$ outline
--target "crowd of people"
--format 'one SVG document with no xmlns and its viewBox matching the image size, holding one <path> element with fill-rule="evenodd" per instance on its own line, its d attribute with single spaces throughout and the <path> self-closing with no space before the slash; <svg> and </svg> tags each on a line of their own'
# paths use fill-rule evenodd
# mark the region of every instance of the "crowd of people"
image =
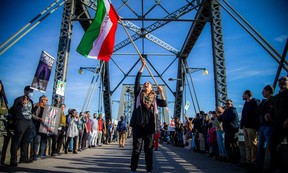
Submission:
<svg viewBox="0 0 288 173">
<path fill-rule="evenodd" d="M 125 138 L 133 136 L 133 146 L 131 158 L 131 172 L 136 172 L 137 167 L 142 145 L 144 145 L 146 168 L 149 173 L 153 168 L 153 156 L 152 149 L 156 150 L 160 149 L 158 143 L 166 143 L 192 150 L 200 153 L 215 157 L 216 160 L 236 164 L 240 163 L 239 130 L 243 131 L 245 152 L 245 159 L 244 167 L 253 172 L 287 172 L 287 167 L 285 164 L 285 159 L 279 155 L 279 151 L 286 137 L 286 144 L 288 139 L 288 76 L 281 77 L 278 81 L 279 91 L 274 97 L 274 88 L 269 85 L 265 86 L 262 91 L 263 98 L 262 101 L 253 97 L 252 91 L 248 90 L 244 91 L 242 97 L 244 103 L 240 119 L 231 99 L 227 99 L 223 107 L 217 107 L 212 111 L 206 113 L 202 111 L 198 113 L 192 119 L 185 115 L 182 123 L 179 117 L 173 117 L 173 123 L 169 124 L 164 122 L 160 127 L 157 115 L 157 107 L 166 107 L 167 103 L 163 94 L 162 88 L 158 86 L 158 90 L 162 99 L 157 98 L 150 82 L 145 82 L 141 90 L 139 82 L 146 62 L 142 59 L 142 65 L 137 75 L 135 83 L 135 105 L 132 117 L 129 124 L 132 128 L 132 133 L 125 116 L 121 116 L 118 124 L 115 124 L 109 119 L 104 120 L 102 113 L 95 113 L 91 116 L 89 111 L 79 113 L 76 109 L 68 109 L 68 116 L 64 113 L 66 106 L 65 104 L 60 104 L 60 100 L 56 101 L 54 107 L 61 109 L 61 116 L 57 133 L 41 133 L 39 130 L 40 126 L 44 124 L 43 117 L 43 113 L 48 101 L 48 97 L 44 95 L 40 96 L 39 101 L 34 104 L 30 95 L 33 91 L 29 86 L 25 86 L 23 95 L 15 99 L 13 104 L 8 113 L 7 100 L 6 96 L 1 98 L 1 107 L 6 104 L 6 109 L 1 109 L 1 114 L 8 114 L 5 126 L 8 133 L 4 136 L 4 141 L 2 151 L 1 164 L 4 165 L 6 152 L 10 140 L 12 139 L 10 155 L 11 153 L 10 166 L 17 166 L 17 153 L 20 148 L 20 163 L 30 163 L 39 159 L 45 158 L 47 154 L 54 156 L 70 152 L 74 154 L 91 147 L 100 146 L 111 143 L 113 141 L 119 141 L 119 148 L 125 148 Z M 5 90 L 0 80 L 1 92 Z M 51 146 L 47 146 L 48 141 L 52 141 Z"/>
<path fill-rule="evenodd" d="M 236 109 L 233 105 L 233 100 L 227 99 L 224 107 L 218 107 L 213 111 L 206 113 L 201 111 L 193 118 L 189 118 L 184 114 L 185 121 L 181 123 L 180 118 L 176 117 L 168 125 L 165 121 L 162 125 L 160 139 L 160 143 L 164 142 L 187 149 L 191 149 L 196 152 L 209 154 L 209 156 L 214 156 L 216 160 L 236 164 L 240 164 L 240 150 L 238 138 L 240 128 L 244 138 L 244 153 L 241 153 L 244 157 L 244 162 L 240 165 L 248 169 L 248 172 L 288 172 L 287 163 L 287 150 L 283 149 L 285 145 L 285 137 L 287 147 L 288 133 L 288 77 L 285 76 L 278 79 L 279 93 L 274 96 L 274 88 L 269 85 L 265 86 L 262 91 L 263 100 L 253 98 L 253 93 L 249 90 L 244 91 L 242 96 L 244 103 L 240 121 Z M 284 152 L 285 156 L 281 152 L 281 147 Z"/>
<path fill-rule="evenodd" d="M 75 154 L 88 148 L 91 148 L 118 141 L 118 133 L 119 135 L 119 147 L 124 148 L 125 142 L 129 128 L 127 127 L 126 116 L 121 116 L 118 124 L 112 123 L 111 119 L 103 120 L 103 113 L 94 113 L 92 117 L 88 111 L 78 113 L 76 109 L 69 109 L 67 116 L 65 113 L 66 104 L 60 104 L 60 98 L 58 98 L 53 106 L 60 109 L 60 118 L 57 131 L 56 133 L 45 133 L 40 130 L 41 126 L 48 126 L 44 120 L 45 106 L 47 110 L 48 101 L 48 97 L 44 95 L 40 96 L 39 101 L 34 104 L 31 98 L 31 94 L 33 91 L 29 86 L 25 86 L 23 95 L 15 99 L 13 106 L 9 110 L 9 115 L 8 110 L 4 113 L 7 115 L 4 126 L 7 133 L 4 136 L 4 140 L 1 159 L 1 165 L 5 165 L 5 160 L 9 142 L 11 139 L 10 160 L 10 166 L 18 166 L 18 161 L 21 163 L 30 163 L 39 159 L 45 159 L 48 154 L 52 157 L 59 155 L 71 153 Z M 20 151 L 20 159 L 17 159 L 18 148 Z M 131 136 L 129 132 L 129 137 Z"/>
</svg>

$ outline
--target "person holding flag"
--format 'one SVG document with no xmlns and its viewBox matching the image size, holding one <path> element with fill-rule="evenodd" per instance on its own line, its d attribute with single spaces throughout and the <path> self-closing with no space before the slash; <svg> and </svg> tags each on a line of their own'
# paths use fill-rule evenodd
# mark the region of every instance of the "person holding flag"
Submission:
<svg viewBox="0 0 288 173">
<path fill-rule="evenodd" d="M 139 157 L 141 152 L 142 145 L 144 144 L 145 159 L 146 163 L 146 168 L 147 172 L 151 172 L 153 168 L 153 135 L 156 130 L 160 131 L 160 122 L 158 119 L 158 107 L 167 107 L 167 102 L 164 95 L 162 87 L 158 85 L 157 88 L 161 97 L 161 99 L 157 97 L 156 91 L 153 91 L 152 84 L 149 82 L 144 82 L 142 90 L 140 87 L 140 79 L 146 63 L 145 59 L 141 57 L 142 65 L 136 77 L 135 84 L 134 92 L 135 100 L 134 108 L 130 123 L 133 133 L 133 147 L 131 159 L 131 163 L 130 167 L 131 169 L 131 173 L 135 173 L 138 166 Z"/>
</svg>

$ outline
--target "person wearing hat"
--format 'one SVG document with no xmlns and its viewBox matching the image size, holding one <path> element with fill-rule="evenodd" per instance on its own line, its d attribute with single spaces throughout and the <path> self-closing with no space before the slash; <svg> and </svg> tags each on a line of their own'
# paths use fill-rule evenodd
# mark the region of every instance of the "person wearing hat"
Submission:
<svg viewBox="0 0 288 173">
<path fill-rule="evenodd" d="M 277 155 L 277 151 L 278 147 L 282 142 L 285 138 L 288 139 L 288 78 L 287 76 L 283 76 L 278 80 L 279 92 L 279 93 L 274 96 L 273 99 L 273 109 L 270 114 L 265 115 L 265 119 L 269 120 L 270 118 L 273 122 L 272 126 L 273 128 L 271 138 L 271 142 L 269 146 L 268 147 L 270 152 L 271 158 L 270 170 L 271 172 L 276 171 L 280 168 L 280 172 L 286 172 L 288 171 L 287 164 L 283 163 L 283 161 L 281 165 L 281 161 Z"/>
<path fill-rule="evenodd" d="M 29 163 L 33 161 L 33 160 L 28 159 L 28 150 L 29 138 L 32 131 L 32 114 L 33 102 L 29 97 L 30 93 L 34 92 L 33 91 L 30 87 L 31 86 L 26 86 L 24 89 L 24 95 L 19 97 L 14 100 L 14 105 L 10 108 L 9 112 L 12 116 L 14 120 L 14 124 L 15 128 L 14 131 L 14 135 L 12 139 L 11 150 L 10 166 L 17 166 L 17 152 L 18 148 L 21 148 L 21 151 L 20 162 L 27 163 Z"/>
<path fill-rule="evenodd" d="M 151 172 L 153 168 L 153 135 L 156 129 L 160 131 L 160 122 L 157 114 L 158 112 L 157 107 L 163 107 L 167 106 L 167 102 L 164 95 L 162 86 L 157 86 L 161 99 L 157 97 L 157 93 L 153 90 L 151 82 L 145 82 L 141 90 L 140 83 L 140 79 L 146 63 L 145 59 L 141 58 L 142 65 L 136 77 L 135 82 L 134 91 L 135 101 L 133 113 L 131 118 L 130 125 L 132 127 L 133 139 L 133 147 L 131 159 L 131 163 L 130 168 L 132 173 L 136 172 L 138 165 L 139 158 L 141 151 L 142 146 L 144 142 L 144 147 L 146 167 L 147 172 Z"/>
</svg>

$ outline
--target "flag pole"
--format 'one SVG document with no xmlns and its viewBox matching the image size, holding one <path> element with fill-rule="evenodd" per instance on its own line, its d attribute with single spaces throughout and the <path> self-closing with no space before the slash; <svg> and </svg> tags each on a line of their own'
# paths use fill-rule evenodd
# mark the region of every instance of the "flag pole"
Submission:
<svg viewBox="0 0 288 173">
<path fill-rule="evenodd" d="M 119 16 L 119 20 L 125 31 L 132 43 L 137 52 L 141 59 L 144 59 L 141 54 L 134 42 L 127 30 L 123 23 L 123 22 Z M 158 86 L 158 84 L 155 78 L 147 65 L 146 63 L 145 66 L 153 80 L 156 85 Z"/>
</svg>

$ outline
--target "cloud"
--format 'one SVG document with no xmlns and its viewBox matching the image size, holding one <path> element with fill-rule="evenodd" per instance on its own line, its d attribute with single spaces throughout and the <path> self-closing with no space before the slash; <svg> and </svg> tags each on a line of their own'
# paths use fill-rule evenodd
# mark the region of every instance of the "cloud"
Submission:
<svg viewBox="0 0 288 173">
<path fill-rule="evenodd" d="M 275 41 L 280 42 L 280 43 L 285 42 L 288 37 L 288 34 L 284 35 L 282 35 L 276 38 L 275 37 Z"/>
<path fill-rule="evenodd" d="M 261 76 L 265 76 L 273 74 L 274 70 L 275 69 L 260 69 L 262 70 L 256 69 L 254 70 L 246 68 L 247 67 L 242 67 L 234 69 L 230 70 L 227 70 L 227 74 L 229 74 L 229 76 L 234 76 L 228 80 L 232 81 L 242 79 L 248 78 L 251 77 L 255 78 L 256 76 L 260 77 Z"/>
</svg>

